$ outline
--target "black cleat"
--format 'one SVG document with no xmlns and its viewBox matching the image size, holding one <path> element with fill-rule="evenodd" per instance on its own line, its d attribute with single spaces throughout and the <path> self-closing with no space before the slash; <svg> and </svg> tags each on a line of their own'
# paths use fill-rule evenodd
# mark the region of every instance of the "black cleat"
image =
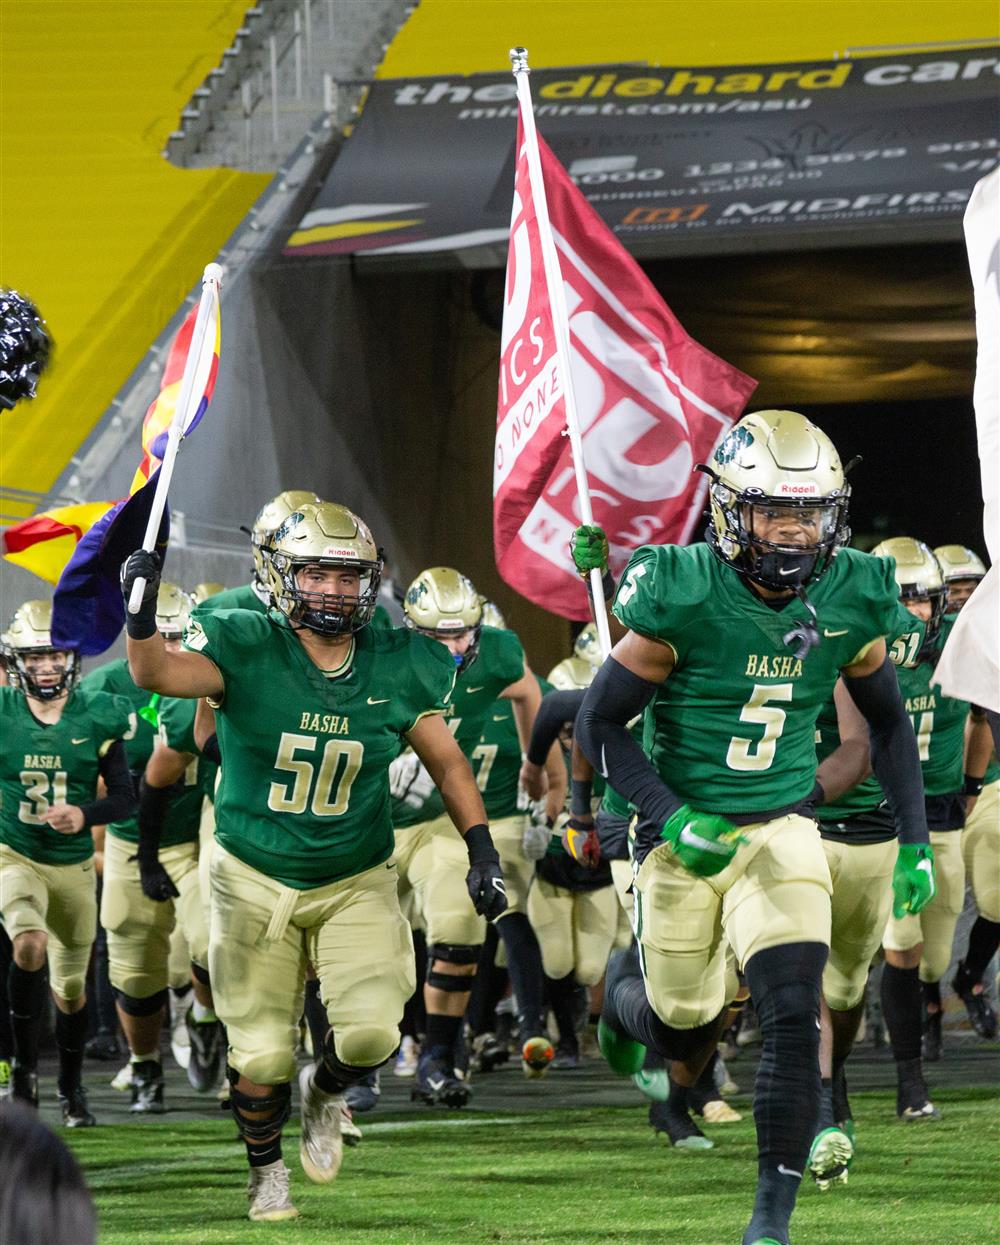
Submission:
<svg viewBox="0 0 1000 1245">
<path fill-rule="evenodd" d="M 922 1056 L 925 1061 L 932 1062 L 940 1061 L 942 1054 L 942 1014 L 941 1010 L 931 1013 L 925 1009 L 924 1016 L 922 1039 Z"/>
<path fill-rule="evenodd" d="M 415 1085 L 411 1093 L 411 1100 L 425 1102 L 428 1106 L 441 1105 L 452 1108 L 464 1107 L 469 1100 L 471 1093 L 469 1086 L 457 1078 L 449 1058 L 433 1058 L 429 1052 L 421 1055 L 418 1067 Z"/>
<path fill-rule="evenodd" d="M 508 1062 L 510 1055 L 508 1044 L 506 1039 L 493 1033 L 480 1034 L 474 1041 L 473 1045 L 471 1065 L 476 1072 L 487 1073 Z"/>
<path fill-rule="evenodd" d="M 115 1033 L 111 1031 L 105 1030 L 97 1033 L 85 1043 L 84 1052 L 87 1058 L 103 1062 L 116 1062 L 121 1058 L 123 1051 Z"/>
<path fill-rule="evenodd" d="M 224 1036 L 223 1025 L 217 1020 L 196 1022 L 191 1008 L 184 1017 L 190 1043 L 190 1059 L 186 1070 L 189 1083 L 196 1092 L 205 1093 L 215 1090 L 219 1082 Z"/>
<path fill-rule="evenodd" d="M 138 1114 L 161 1114 L 165 1112 L 163 1097 L 164 1093 L 164 1084 L 162 1066 L 159 1061 L 145 1060 L 134 1064 L 131 1088 L 131 1101 L 130 1112 Z"/>
<path fill-rule="evenodd" d="M 674 1147 L 692 1151 L 704 1151 L 714 1148 L 714 1143 L 704 1134 L 686 1111 L 678 1111 L 671 1108 L 668 1102 L 651 1102 L 649 1110 L 649 1121 L 658 1140 L 664 1136 Z"/>
<path fill-rule="evenodd" d="M 97 1120 L 89 1109 L 86 1092 L 82 1086 L 78 1086 L 68 1095 L 59 1094 L 59 1101 L 61 1109 L 63 1125 L 68 1128 L 84 1128 L 96 1126 Z"/>
<path fill-rule="evenodd" d="M 979 1036 L 987 1040 L 993 1040 L 997 1035 L 997 1017 L 983 989 L 981 982 L 973 982 L 967 975 L 964 968 L 961 964 L 952 983 L 955 993 L 963 1000 L 971 1026 Z M 977 985 L 981 988 L 978 993 L 974 990 Z"/>
<path fill-rule="evenodd" d="M 10 1083 L 10 1092 L 11 1096 L 37 1109 L 39 1104 L 38 1075 L 36 1070 L 20 1066 L 16 1058 L 11 1062 Z"/>
<path fill-rule="evenodd" d="M 904 1122 L 915 1122 L 940 1119 L 941 1111 L 930 1101 L 928 1091 L 918 1059 L 897 1065 L 898 1082 L 897 1087 L 897 1117 Z"/>
</svg>

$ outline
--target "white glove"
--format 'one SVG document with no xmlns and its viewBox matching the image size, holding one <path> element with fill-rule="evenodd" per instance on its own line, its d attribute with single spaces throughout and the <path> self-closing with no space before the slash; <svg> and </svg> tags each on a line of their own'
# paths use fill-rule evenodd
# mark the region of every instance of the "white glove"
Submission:
<svg viewBox="0 0 1000 1245">
<path fill-rule="evenodd" d="M 544 857 L 548 849 L 553 834 L 543 818 L 540 822 L 530 819 L 526 823 L 522 838 L 522 851 L 525 858 L 530 861 L 538 861 Z"/>
<path fill-rule="evenodd" d="M 389 772 L 390 794 L 410 807 L 417 808 L 422 806 L 434 787 L 433 781 L 417 755 L 413 751 L 408 749 L 390 763 Z"/>
</svg>

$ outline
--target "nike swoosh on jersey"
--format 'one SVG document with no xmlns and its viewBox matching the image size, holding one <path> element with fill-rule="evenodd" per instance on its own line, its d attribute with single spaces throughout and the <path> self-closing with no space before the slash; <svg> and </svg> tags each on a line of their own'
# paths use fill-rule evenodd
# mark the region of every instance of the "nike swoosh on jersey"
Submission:
<svg viewBox="0 0 1000 1245">
<path fill-rule="evenodd" d="M 833 631 L 824 628 L 823 635 L 827 638 L 835 638 L 848 633 L 848 629 L 845 629 Z"/>
<path fill-rule="evenodd" d="M 493 715 L 491 719 L 495 722 L 503 722 L 507 721 L 507 715 Z"/>
<path fill-rule="evenodd" d="M 465 689 L 468 694 L 472 694 L 483 690 L 483 686 L 472 687 L 468 687 Z"/>
<path fill-rule="evenodd" d="M 80 745 L 89 741 L 89 737 L 84 737 L 79 739 L 75 738 L 71 738 L 71 745 Z"/>
<path fill-rule="evenodd" d="M 373 698 L 369 696 L 367 699 L 367 703 L 370 705 L 376 705 L 381 704 L 388 703 L 390 698 L 379 699 Z"/>
</svg>

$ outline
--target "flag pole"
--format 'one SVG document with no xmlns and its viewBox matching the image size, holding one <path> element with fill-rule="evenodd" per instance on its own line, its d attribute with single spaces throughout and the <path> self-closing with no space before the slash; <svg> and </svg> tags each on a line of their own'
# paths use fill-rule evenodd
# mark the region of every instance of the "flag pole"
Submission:
<svg viewBox="0 0 1000 1245">
<path fill-rule="evenodd" d="M 214 333 L 212 310 L 217 305 L 223 270 L 217 263 L 210 263 L 204 268 L 201 298 L 187 355 L 178 398 L 171 423 L 142 547 L 146 552 L 152 552 L 155 548 L 179 445 L 192 412 L 190 411 L 197 375 L 206 337 L 211 327 Z M 138 614 L 146 584 L 144 577 L 134 582 L 128 605 L 128 612 L 133 615 Z"/>
<path fill-rule="evenodd" d="M 593 525 L 593 514 L 573 385 L 567 311 L 560 264 L 551 230 L 529 84 L 528 52 L 524 47 L 509 50 L 524 132 L 531 191 L 541 242 L 543 262 L 556 342 L 556 353 L 563 382 L 566 420 L 576 481 L 581 520 L 585 525 Z M 594 618 L 598 630 L 602 653 L 605 657 L 611 652 L 611 637 L 606 611 L 601 571 L 592 568 L 589 576 Z"/>
</svg>

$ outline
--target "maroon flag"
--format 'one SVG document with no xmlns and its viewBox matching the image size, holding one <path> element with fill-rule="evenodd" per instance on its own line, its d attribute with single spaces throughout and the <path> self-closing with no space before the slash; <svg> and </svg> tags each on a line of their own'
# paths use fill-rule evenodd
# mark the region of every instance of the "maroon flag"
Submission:
<svg viewBox="0 0 1000 1245">
<path fill-rule="evenodd" d="M 645 543 L 688 542 L 703 508 L 706 480 L 693 466 L 707 460 L 719 439 L 742 412 L 757 382 L 691 340 L 640 268 L 574 186 L 566 172 L 539 135 L 538 141 L 546 200 L 564 288 L 573 386 L 595 521 L 608 532 L 613 572 L 620 573 L 632 550 Z M 568 549 L 572 531 L 581 522 L 565 414 L 564 383 L 557 355 L 555 323 L 545 280 L 541 239 L 530 177 L 523 121 L 519 114 L 515 181 L 504 306 L 494 471 L 494 544 L 501 576 L 522 595 L 550 611 L 578 621 L 590 618 L 585 586 L 574 570 Z"/>
</svg>

